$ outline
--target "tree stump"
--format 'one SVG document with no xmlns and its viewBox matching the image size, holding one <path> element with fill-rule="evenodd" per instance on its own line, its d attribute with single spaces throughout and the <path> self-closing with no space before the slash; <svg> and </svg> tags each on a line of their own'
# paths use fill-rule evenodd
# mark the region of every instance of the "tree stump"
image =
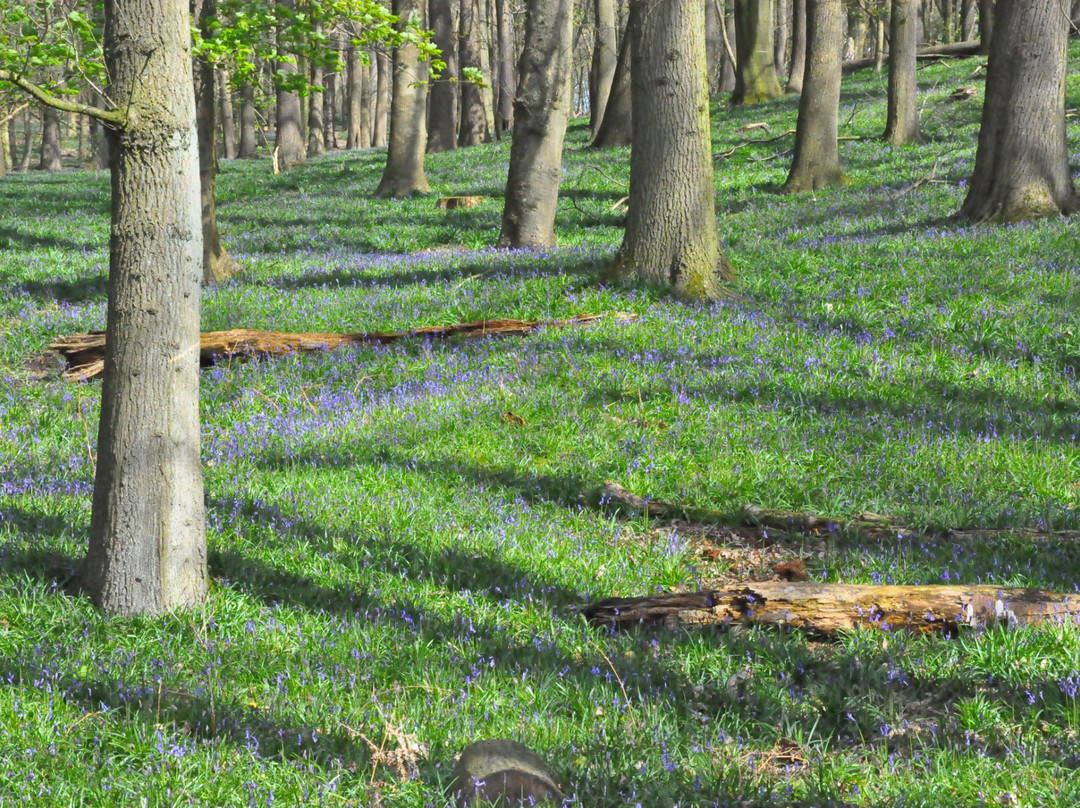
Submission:
<svg viewBox="0 0 1080 808">
<path fill-rule="evenodd" d="M 438 209 L 446 211 L 464 208 L 471 208 L 476 206 L 485 200 L 486 196 L 449 196 L 438 199 L 437 204 Z"/>
<path fill-rule="evenodd" d="M 483 806 L 499 806 L 505 808 L 522 805 L 532 806 L 545 803 L 562 804 L 563 798 L 555 774 L 542 758 L 523 745 L 508 739 L 492 739 L 474 743 L 464 749 L 454 767 L 451 795 L 457 808 L 479 808 Z"/>
</svg>

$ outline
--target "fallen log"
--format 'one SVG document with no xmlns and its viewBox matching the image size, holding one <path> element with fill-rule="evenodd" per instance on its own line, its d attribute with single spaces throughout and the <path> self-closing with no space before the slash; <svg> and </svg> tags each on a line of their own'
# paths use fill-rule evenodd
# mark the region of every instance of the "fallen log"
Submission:
<svg viewBox="0 0 1080 808">
<path fill-rule="evenodd" d="M 494 319 L 440 326 L 428 326 L 397 332 L 322 333 L 298 333 L 237 329 L 225 331 L 203 332 L 200 336 L 200 362 L 203 367 L 237 356 L 257 356 L 278 357 L 301 353 L 332 350 L 344 345 L 370 345 L 383 344 L 407 338 L 444 339 L 455 336 L 480 338 L 484 337 L 524 335 L 545 327 L 552 328 L 589 324 L 610 317 L 622 322 L 634 321 L 638 315 L 624 312 L 581 315 L 562 320 L 534 321 Z M 57 339 L 48 347 L 62 354 L 67 366 L 63 376 L 67 381 L 81 381 L 96 377 L 104 371 L 105 331 L 93 331 Z"/>
<path fill-rule="evenodd" d="M 855 535 L 875 539 L 895 538 L 899 535 L 923 535 L 964 541 L 1011 537 L 1021 537 L 1035 541 L 1052 539 L 1057 541 L 1080 542 L 1080 530 L 1051 531 L 1026 528 L 971 528 L 930 526 L 918 528 L 900 524 L 878 514 L 864 512 L 851 519 L 831 517 L 810 513 L 770 509 L 747 503 L 734 513 L 703 507 L 670 503 L 640 497 L 613 481 L 607 480 L 596 495 L 600 507 L 624 509 L 637 513 L 647 513 L 651 518 L 681 520 L 692 523 L 758 528 L 786 535 L 810 535 L 822 537 L 838 534 Z"/>
<path fill-rule="evenodd" d="M 980 54 L 981 42 L 975 39 L 963 42 L 928 46 L 917 51 L 916 59 L 922 61 L 938 59 L 970 57 Z M 847 61 L 842 63 L 842 70 L 845 75 L 875 65 L 875 57 L 870 57 Z"/>
<path fill-rule="evenodd" d="M 941 633 L 955 637 L 961 626 L 980 628 L 996 625 L 1012 627 L 1073 620 L 1080 616 L 1080 595 L 1066 595 L 1038 589 L 999 588 L 992 586 L 892 586 L 775 582 L 744 582 L 720 589 L 642 597 L 605 599 L 582 609 L 591 625 L 627 628 L 640 625 L 685 626 L 765 625 L 785 629 L 797 628 L 818 636 L 833 637 L 840 631 L 856 629 L 899 630 L 921 633 Z"/>
</svg>

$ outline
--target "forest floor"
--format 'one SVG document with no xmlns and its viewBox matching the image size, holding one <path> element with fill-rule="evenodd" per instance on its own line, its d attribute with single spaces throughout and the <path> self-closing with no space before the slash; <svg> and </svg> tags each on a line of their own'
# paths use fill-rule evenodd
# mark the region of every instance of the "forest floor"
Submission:
<svg viewBox="0 0 1080 808">
<path fill-rule="evenodd" d="M 222 164 L 219 211 L 226 244 L 247 272 L 205 295 L 203 330 L 387 331 L 489 318 L 551 319 L 618 310 L 639 317 L 497 340 L 410 341 L 267 361 L 231 361 L 203 371 L 202 413 L 212 592 L 207 607 L 159 620 L 107 620 L 60 589 L 86 548 L 101 383 L 67 384 L 44 349 L 55 337 L 104 327 L 109 193 L 104 172 L 10 175 L 0 181 L 0 784 L 0 805 L 442 806 L 454 755 L 473 740 L 509 735 L 547 758 L 578 806 L 1074 806 L 1080 804 L 1080 635 L 1075 626 L 968 631 L 953 639 L 862 631 L 829 643 L 765 630 L 601 632 L 586 625 L 579 608 L 596 600 L 772 576 L 772 563 L 801 557 L 815 582 L 978 583 L 1078 591 L 1080 547 L 1008 533 L 967 543 L 929 536 L 922 528 L 1080 529 L 1080 242 L 1077 218 L 978 228 L 954 221 L 973 167 L 983 89 L 978 59 L 922 66 L 919 98 L 925 143 L 898 151 L 883 144 L 886 78 L 867 71 L 845 78 L 839 126 L 848 185 L 809 196 L 780 197 L 795 127 L 797 98 L 713 113 L 720 240 L 739 272 L 731 299 L 712 306 L 685 305 L 651 288 L 608 289 L 599 276 L 620 240 L 629 151 L 590 152 L 585 120 L 570 128 L 558 217 L 559 249 L 494 251 L 510 141 L 428 157 L 433 198 L 373 201 L 385 151 L 340 152 L 275 177 L 267 160 Z M 747 535 L 604 511 L 590 495 L 608 479 L 642 496 L 737 514 L 744 503 L 849 518 L 868 510 L 912 528 L 893 537 Z M 485 195 L 478 207 L 442 212 L 434 195 Z M 1069 75 L 1068 107 L 1080 107 L 1080 76 Z M 1070 117 L 1070 150 L 1078 161 L 1080 130 Z M 948 99 L 963 84 L 978 88 L 972 100 Z"/>
</svg>

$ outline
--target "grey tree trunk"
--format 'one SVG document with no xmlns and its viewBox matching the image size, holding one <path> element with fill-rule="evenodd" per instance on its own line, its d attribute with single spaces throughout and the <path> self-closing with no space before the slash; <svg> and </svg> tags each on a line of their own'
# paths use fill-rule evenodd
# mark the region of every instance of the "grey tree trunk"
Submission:
<svg viewBox="0 0 1080 808">
<path fill-rule="evenodd" d="M 704 30 L 704 8 L 700 0 L 631 0 L 629 25 L 633 63 L 634 142 L 631 151 L 630 199 L 625 236 L 608 274 L 615 280 L 642 281 L 669 286 L 680 296 L 691 299 L 716 299 L 724 296 L 724 283 L 733 277 L 733 270 L 720 250 L 716 225 Z"/>
<path fill-rule="evenodd" d="M 980 40 L 981 45 L 980 53 L 989 55 L 995 30 L 995 4 L 994 0 L 978 0 Z"/>
<path fill-rule="evenodd" d="M 706 52 L 708 83 L 710 96 L 715 96 L 721 92 L 721 84 L 724 61 L 726 56 L 725 52 L 722 27 L 724 23 L 719 0 L 706 0 L 705 6 L 706 16 Z"/>
<path fill-rule="evenodd" d="M 194 103 L 188 5 L 182 0 L 106 0 L 104 41 L 109 80 L 107 91 L 115 109 L 128 111 L 126 126 L 109 134 L 114 143 L 107 338 L 89 548 L 75 581 L 107 614 L 155 614 L 203 602 L 207 592 L 205 518 L 200 451 L 198 362 L 200 317 L 201 240 L 199 162 Z"/>
<path fill-rule="evenodd" d="M 21 172 L 29 171 L 32 158 L 33 132 L 33 119 L 29 107 L 24 114 L 23 119 L 24 128 L 23 133 L 23 146 L 18 170 Z"/>
<path fill-rule="evenodd" d="M 198 141 L 203 253 L 203 283 L 209 285 L 219 283 L 239 271 L 240 266 L 228 253 L 221 241 L 216 218 L 216 183 L 217 163 L 216 142 L 218 101 L 215 83 L 216 71 L 212 64 L 202 59 L 197 59 L 193 69 Z M 191 17 L 199 25 L 203 38 L 210 39 L 213 35 L 211 27 L 216 19 L 216 0 L 190 0 Z"/>
<path fill-rule="evenodd" d="M 427 151 L 431 154 L 455 149 L 457 145 L 459 94 L 457 48 L 456 43 L 457 36 L 456 15 L 456 0 L 429 0 L 429 24 L 432 28 L 434 44 L 439 48 L 446 66 L 441 75 L 432 82 L 429 93 L 428 128 Z"/>
<path fill-rule="evenodd" d="M 785 89 L 787 93 L 801 93 L 803 89 L 806 59 L 806 0 L 793 0 L 792 7 L 792 43 L 790 68 L 787 83 Z"/>
<path fill-rule="evenodd" d="M 778 75 L 782 74 L 788 63 L 786 57 L 789 43 L 792 0 L 774 0 L 775 21 L 774 32 L 774 66 Z"/>
<path fill-rule="evenodd" d="M 891 46 L 889 64 L 887 122 L 884 139 L 892 145 L 897 146 L 920 141 L 920 128 L 917 95 L 917 83 L 916 0 L 891 0 L 890 29 Z"/>
<path fill-rule="evenodd" d="M 783 91 L 780 87 L 774 63 L 772 21 L 772 0 L 734 0 L 737 51 L 736 84 L 731 100 L 732 105 L 751 104 L 783 97 Z"/>
<path fill-rule="evenodd" d="M 458 146 L 467 147 L 491 141 L 487 123 L 487 114 L 484 106 L 483 93 L 480 87 L 464 79 L 461 82 L 461 111 L 458 140 Z M 482 71 L 483 61 L 479 6 L 479 0 L 461 0 L 459 23 L 460 27 L 459 42 L 460 69 L 472 68 Z"/>
<path fill-rule="evenodd" d="M 624 34 L 617 59 L 616 70 L 601 126 L 591 144 L 592 148 L 612 148 L 629 145 L 631 141 L 632 131 L 632 95 L 630 34 L 628 29 Z"/>
<path fill-rule="evenodd" d="M 372 146 L 379 147 L 387 145 L 388 127 L 388 114 L 390 102 L 391 70 L 391 61 L 389 56 L 380 51 L 376 55 L 375 62 L 377 73 L 375 88 L 374 111 L 371 123 Z"/>
<path fill-rule="evenodd" d="M 240 88 L 241 101 L 240 114 L 240 139 L 238 151 L 239 159 L 252 159 L 256 157 L 255 95 L 253 86 L 249 81 Z"/>
<path fill-rule="evenodd" d="M 419 47 L 414 43 L 406 42 L 393 50 L 393 92 L 387 160 L 381 180 L 374 195 L 381 197 L 406 197 L 429 192 L 430 188 L 424 173 L 427 133 L 426 121 L 427 63 L 419 60 Z M 399 18 L 398 28 L 402 31 L 411 20 L 423 28 L 425 4 L 424 0 L 393 0 L 391 12 Z"/>
<path fill-rule="evenodd" d="M 363 121 L 363 100 L 364 74 L 368 71 L 368 66 L 362 62 L 359 49 L 354 45 L 350 45 L 347 50 L 346 61 L 347 73 L 346 102 L 346 149 L 353 150 L 368 146 L 370 138 L 364 138 Z"/>
<path fill-rule="evenodd" d="M 1002 3 L 995 8 L 995 25 L 987 71 L 986 93 L 974 170 L 969 192 L 958 215 L 973 221 L 1011 222 L 1068 213 L 1078 209 L 1077 193 L 1071 177 L 1066 142 L 1065 109 L 1066 53 L 1069 21 L 1058 0 L 1031 0 L 1026 3 Z"/>
<path fill-rule="evenodd" d="M 518 65 L 518 81 L 514 115 L 515 121 L 501 230 L 497 243 L 499 247 L 550 247 L 556 245 L 554 226 L 561 173 L 563 143 L 572 103 L 571 85 L 572 67 L 573 0 L 527 0 L 523 50 Z"/>
<path fill-rule="evenodd" d="M 509 6 L 509 0 L 495 0 L 497 4 L 496 16 L 498 44 L 499 85 L 498 104 L 498 128 L 502 133 L 514 126 L 514 100 L 516 93 L 516 80 L 514 68 L 514 35 Z"/>
<path fill-rule="evenodd" d="M 874 23 L 874 72 L 880 74 L 883 68 L 886 54 L 885 45 L 886 40 L 885 27 L 885 20 L 880 17 L 875 17 L 873 21 Z"/>
<path fill-rule="evenodd" d="M 804 86 L 800 101 L 793 164 L 781 192 L 796 193 L 818 190 L 842 182 L 844 178 L 839 165 L 838 142 L 838 122 L 843 42 L 843 0 L 806 0 L 808 56 Z"/>
<path fill-rule="evenodd" d="M 337 122 L 337 94 L 338 90 L 337 83 L 338 73 L 327 71 L 324 77 L 322 98 L 323 104 L 322 116 L 323 126 L 323 141 L 327 151 L 339 149 Z"/>
<path fill-rule="evenodd" d="M 318 59 L 313 59 L 311 63 L 311 70 L 309 75 L 311 86 L 307 96 L 308 107 L 307 136 L 307 156 L 312 157 L 324 155 L 326 151 L 323 110 L 323 99 L 326 92 L 319 92 L 316 88 L 323 89 L 325 74 L 324 68 Z M 314 33 L 321 35 L 323 27 L 318 23 L 313 23 Z"/>
<path fill-rule="evenodd" d="M 615 0 L 594 0 L 595 33 L 590 70 L 590 128 L 593 139 L 598 133 L 610 93 L 616 69 L 618 52 L 615 7 Z"/>
<path fill-rule="evenodd" d="M 220 101 L 220 112 L 222 124 L 222 130 L 223 152 L 225 159 L 234 159 L 237 155 L 236 131 L 235 118 L 229 72 L 223 69 L 217 71 L 215 79 Z"/>
<path fill-rule="evenodd" d="M 720 92 L 733 93 L 736 85 L 736 68 L 738 60 L 736 44 L 737 40 L 735 22 L 734 8 L 732 0 L 726 0 L 726 10 L 723 16 L 723 28 L 721 32 L 725 53 L 725 57 L 722 69 Z"/>
<path fill-rule="evenodd" d="M 38 170 L 57 171 L 62 168 L 61 153 L 61 111 L 53 107 L 45 106 L 42 110 L 42 130 L 40 160 L 38 166 Z M 59 79 L 58 71 L 54 68 L 49 69 L 50 78 L 54 81 Z"/>
<path fill-rule="evenodd" d="M 278 88 L 276 92 L 276 103 L 275 150 L 280 170 L 288 170 L 306 161 L 306 147 L 304 142 L 301 99 L 297 93 Z M 276 70 L 279 80 L 284 80 L 297 73 L 297 65 L 282 59 L 276 62 Z M 281 0 L 281 5 L 292 12 L 296 10 L 296 0 Z M 288 55 L 288 49 L 280 40 L 279 30 L 278 54 L 283 56 Z"/>
</svg>

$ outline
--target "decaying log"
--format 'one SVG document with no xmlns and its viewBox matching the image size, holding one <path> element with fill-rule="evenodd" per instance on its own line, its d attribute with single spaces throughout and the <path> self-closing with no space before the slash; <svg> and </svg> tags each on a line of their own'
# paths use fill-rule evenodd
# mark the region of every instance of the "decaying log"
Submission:
<svg viewBox="0 0 1080 808">
<path fill-rule="evenodd" d="M 201 333 L 200 338 L 200 362 L 204 366 L 237 356 L 260 356 L 275 357 L 310 352 L 332 350 L 344 345 L 364 345 L 383 344 L 406 338 L 444 339 L 455 336 L 482 337 L 524 335 L 544 327 L 553 328 L 589 324 L 604 318 L 612 318 L 624 322 L 636 320 L 637 314 L 623 312 L 580 315 L 568 319 L 547 321 L 528 321 L 504 319 L 485 320 L 441 326 L 427 326 L 400 332 L 320 333 L 290 333 L 240 329 Z M 68 365 L 63 377 L 69 381 L 87 380 L 102 373 L 104 365 L 105 331 L 94 331 L 56 339 L 49 347 L 62 355 Z"/>
<path fill-rule="evenodd" d="M 456 808 L 478 808 L 482 806 L 503 806 L 507 808 L 523 805 L 562 804 L 564 799 L 555 774 L 543 759 L 522 744 L 508 739 L 493 739 L 473 743 L 463 751 L 454 767 L 452 784 L 450 789 Z"/>
<path fill-rule="evenodd" d="M 714 590 L 631 598 L 610 598 L 585 607 L 582 611 L 593 625 L 626 628 L 639 625 L 688 626 L 766 625 L 781 628 L 796 628 L 828 638 L 843 630 L 870 628 L 889 631 L 938 632 L 956 636 L 961 625 L 978 628 L 994 625 L 1024 626 L 1053 621 L 1076 620 L 1080 614 L 1080 595 L 1069 595 L 1034 589 L 1006 589 L 990 586 L 889 586 L 775 582 L 745 582 Z"/>
<path fill-rule="evenodd" d="M 940 59 L 972 57 L 979 54 L 981 47 L 981 41 L 974 40 L 956 43 L 933 45 L 918 50 L 916 57 L 920 61 Z M 847 61 L 842 63 L 842 70 L 845 75 L 874 66 L 876 58 L 871 57 Z"/>
<path fill-rule="evenodd" d="M 642 498 L 609 479 L 597 492 L 600 507 L 614 507 L 647 514 L 652 518 L 681 520 L 696 523 L 759 528 L 785 535 L 810 535 L 822 537 L 841 533 L 875 539 L 894 538 L 898 535 L 921 535 L 947 537 L 951 540 L 978 540 L 1008 537 L 1021 537 L 1034 541 L 1054 540 L 1080 543 L 1080 531 L 1071 530 L 1059 531 L 1036 530 L 1028 528 L 954 528 L 929 527 L 915 528 L 897 523 L 881 515 L 865 512 L 851 519 L 829 517 L 816 514 L 764 508 L 753 504 L 744 504 L 735 514 L 710 508 L 676 504 Z"/>
<path fill-rule="evenodd" d="M 437 208 L 446 211 L 465 208 L 472 208 L 484 201 L 487 197 L 474 195 L 472 196 L 450 196 L 437 199 Z"/>
</svg>

